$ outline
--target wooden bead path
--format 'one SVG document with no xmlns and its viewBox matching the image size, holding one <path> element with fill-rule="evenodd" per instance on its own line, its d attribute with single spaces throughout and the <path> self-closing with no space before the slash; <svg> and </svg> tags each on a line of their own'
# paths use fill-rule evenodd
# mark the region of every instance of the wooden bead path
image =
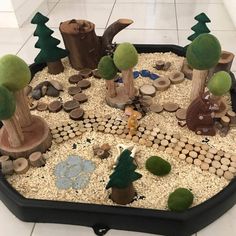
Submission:
<svg viewBox="0 0 236 236">
<path fill-rule="evenodd" d="M 127 122 L 119 118 L 112 115 L 109 115 L 102 117 L 94 115 L 89 115 L 85 114 L 82 120 L 75 122 L 71 121 L 62 123 L 60 126 L 55 127 L 51 127 L 52 136 L 56 143 L 61 143 L 64 141 L 80 136 L 85 132 L 97 131 L 108 134 L 116 135 L 123 139 L 131 140 L 135 143 L 160 150 L 186 161 L 186 162 L 200 167 L 204 171 L 208 171 L 215 174 L 220 177 L 222 176 L 228 180 L 233 179 L 236 174 L 236 155 L 232 155 L 221 150 L 218 150 L 206 144 L 195 142 L 190 139 L 182 137 L 178 134 L 173 134 L 164 132 L 158 127 L 153 128 L 151 126 L 140 124 L 135 135 L 131 136 L 127 127 Z"/>
</svg>

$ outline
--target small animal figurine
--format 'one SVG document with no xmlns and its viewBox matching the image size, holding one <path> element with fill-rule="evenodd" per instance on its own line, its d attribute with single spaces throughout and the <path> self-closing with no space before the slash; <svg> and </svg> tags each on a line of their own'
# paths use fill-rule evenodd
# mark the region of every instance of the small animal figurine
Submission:
<svg viewBox="0 0 236 236">
<path fill-rule="evenodd" d="M 138 126 L 138 116 L 137 112 L 132 112 L 132 113 L 129 118 L 128 121 L 127 128 L 128 126 L 129 131 L 129 135 L 133 136 L 134 135 L 136 134 Z"/>
<path fill-rule="evenodd" d="M 207 98 L 200 96 L 193 100 L 193 101 L 190 105 L 187 110 L 187 114 L 186 119 L 187 126 L 190 130 L 195 131 L 196 134 L 214 136 L 216 133 L 214 126 L 214 119 L 213 121 L 214 114 L 213 105 Z"/>
</svg>

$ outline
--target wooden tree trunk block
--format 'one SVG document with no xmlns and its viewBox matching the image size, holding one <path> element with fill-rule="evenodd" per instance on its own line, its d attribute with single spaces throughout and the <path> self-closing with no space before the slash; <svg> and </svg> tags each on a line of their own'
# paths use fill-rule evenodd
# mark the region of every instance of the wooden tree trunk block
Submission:
<svg viewBox="0 0 236 236">
<path fill-rule="evenodd" d="M 114 81 L 115 80 L 106 80 L 107 91 L 107 95 L 112 98 L 116 97 L 117 93 L 116 92 L 116 85 Z"/>
<path fill-rule="evenodd" d="M 208 70 L 198 70 L 194 69 L 193 72 L 192 83 L 191 100 L 192 101 L 196 99 L 197 97 L 201 96 L 204 92 L 205 86 L 205 82 L 208 74 Z"/>
<path fill-rule="evenodd" d="M 133 98 L 135 95 L 134 79 L 133 72 L 133 68 L 129 68 L 131 69 L 123 70 L 122 73 L 122 77 L 125 89 L 125 91 L 129 98 Z"/>
<path fill-rule="evenodd" d="M 40 117 L 36 116 L 32 116 L 32 122 L 31 126 L 30 126 L 23 128 L 24 141 L 22 143 L 19 147 L 12 147 L 10 144 L 9 139 L 9 135 L 7 131 L 6 127 L 3 126 L 0 131 L 0 150 L 2 154 L 11 156 L 14 158 L 24 157 L 28 157 L 30 154 L 36 151 L 44 152 L 51 146 L 52 138 L 49 128 L 46 122 Z"/>
<path fill-rule="evenodd" d="M 48 73 L 53 74 L 55 75 L 63 72 L 64 71 L 64 67 L 61 61 L 62 60 L 57 60 L 59 61 L 51 62 L 47 62 L 48 69 Z"/>
</svg>

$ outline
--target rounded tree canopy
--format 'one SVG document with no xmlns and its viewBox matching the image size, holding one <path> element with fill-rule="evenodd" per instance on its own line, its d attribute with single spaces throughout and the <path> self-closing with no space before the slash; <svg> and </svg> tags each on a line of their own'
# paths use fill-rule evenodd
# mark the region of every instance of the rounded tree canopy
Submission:
<svg viewBox="0 0 236 236">
<path fill-rule="evenodd" d="M 23 89 L 30 81 L 31 77 L 31 73 L 27 64 L 20 58 L 14 55 L 9 54 L 0 58 L 0 85 L 4 86 L 11 91 L 17 91 Z"/>
<path fill-rule="evenodd" d="M 115 64 L 118 69 L 122 70 L 126 70 L 135 66 L 138 62 L 138 54 L 134 46 L 131 44 L 127 42 L 120 44 L 115 50 L 113 59 Z"/>
<path fill-rule="evenodd" d="M 15 111 L 16 107 L 16 103 L 14 95 L 6 88 L 4 86 L 0 86 L 0 120 L 6 120 L 12 117 Z"/>
<path fill-rule="evenodd" d="M 220 72 L 215 73 L 209 81 L 207 86 L 209 90 L 213 95 L 217 96 L 221 96 L 228 92 L 230 90 L 232 82 L 230 74 L 224 71 L 220 71 Z"/>
<path fill-rule="evenodd" d="M 113 80 L 116 75 L 118 70 L 117 69 L 114 63 L 112 58 L 109 56 L 103 56 L 100 60 L 98 65 L 98 69 L 100 74 L 102 77 L 103 78 L 107 80 Z"/>
<path fill-rule="evenodd" d="M 218 62 L 220 58 L 221 54 L 221 47 L 219 42 L 217 38 L 214 36 L 210 34 L 206 33 L 204 33 L 195 38 L 192 43 L 188 46 L 186 56 L 189 65 L 195 69 L 202 70 L 206 70 L 211 68 L 215 66 Z"/>
</svg>

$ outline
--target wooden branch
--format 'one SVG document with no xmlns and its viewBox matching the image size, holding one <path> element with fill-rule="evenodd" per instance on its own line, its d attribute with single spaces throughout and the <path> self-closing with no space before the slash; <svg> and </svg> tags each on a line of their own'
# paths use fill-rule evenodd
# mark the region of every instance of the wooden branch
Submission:
<svg viewBox="0 0 236 236">
<path fill-rule="evenodd" d="M 102 37 L 102 55 L 106 55 L 106 52 L 107 46 L 112 44 L 112 41 L 115 36 L 115 35 L 128 26 L 134 22 L 130 19 L 119 19 L 110 25 L 105 31 Z"/>
</svg>

